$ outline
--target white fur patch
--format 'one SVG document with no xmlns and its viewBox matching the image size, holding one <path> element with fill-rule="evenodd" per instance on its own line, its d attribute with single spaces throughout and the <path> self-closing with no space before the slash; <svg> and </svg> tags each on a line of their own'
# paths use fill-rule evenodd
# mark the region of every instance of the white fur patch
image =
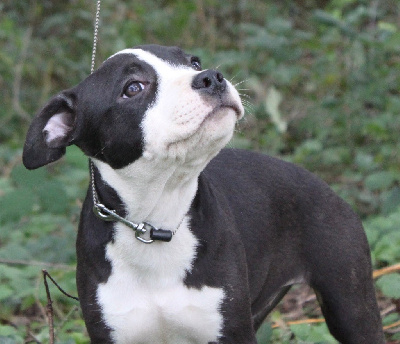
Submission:
<svg viewBox="0 0 400 344">
<path fill-rule="evenodd" d="M 51 118 L 50 118 L 43 130 L 46 134 L 46 142 L 48 145 L 57 140 L 64 139 L 62 138 L 66 137 L 71 128 L 67 123 L 67 118 L 68 114 L 64 112 L 53 115 Z"/>
<path fill-rule="evenodd" d="M 98 287 L 97 299 L 102 308 L 103 318 L 112 330 L 112 337 L 115 343 L 151 344 L 155 343 L 172 344 L 187 344 L 191 343 L 202 344 L 217 340 L 221 330 L 223 320 L 219 310 L 224 294 L 222 289 L 204 287 L 200 290 L 187 288 L 182 282 L 186 271 L 191 269 L 192 260 L 195 255 L 196 239 L 188 228 L 187 218 L 182 224 L 171 242 L 165 243 L 157 242 L 150 245 L 145 245 L 137 241 L 132 230 L 120 224 L 116 225 L 115 242 L 107 244 L 106 255 L 112 266 L 112 273 L 107 282 Z"/>
</svg>

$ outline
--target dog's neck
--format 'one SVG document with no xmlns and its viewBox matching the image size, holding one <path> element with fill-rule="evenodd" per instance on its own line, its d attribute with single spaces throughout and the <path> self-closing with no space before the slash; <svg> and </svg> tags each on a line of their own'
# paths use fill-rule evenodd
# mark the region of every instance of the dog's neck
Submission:
<svg viewBox="0 0 400 344">
<path fill-rule="evenodd" d="M 94 162 L 99 171 L 103 181 L 113 188 L 121 199 L 127 212 L 127 219 L 136 223 L 144 221 L 148 222 L 157 227 L 165 229 L 174 230 L 178 227 L 180 223 L 189 209 L 197 190 L 198 176 L 208 162 L 203 159 L 191 161 L 190 163 L 179 163 L 166 159 L 147 159 L 142 157 L 133 163 L 121 169 L 112 169 L 108 164 L 95 160 Z"/>
</svg>

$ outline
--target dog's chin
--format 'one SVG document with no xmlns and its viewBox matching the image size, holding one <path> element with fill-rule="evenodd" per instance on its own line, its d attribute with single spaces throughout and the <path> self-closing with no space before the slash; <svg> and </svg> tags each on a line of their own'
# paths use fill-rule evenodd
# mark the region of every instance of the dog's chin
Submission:
<svg viewBox="0 0 400 344">
<path fill-rule="evenodd" d="M 238 116 L 236 110 L 231 107 L 225 107 L 219 106 L 211 111 L 204 119 L 195 131 L 185 139 L 177 141 L 169 146 L 169 150 L 177 150 L 182 152 L 188 160 L 205 156 L 213 156 L 219 152 L 230 140 L 232 138 L 235 126 Z"/>
<path fill-rule="evenodd" d="M 206 114 L 200 124 L 194 128 L 184 136 L 179 136 L 174 140 L 165 143 L 157 148 L 153 146 L 151 150 L 145 150 L 144 156 L 150 159 L 171 159 L 176 161 L 185 162 L 196 160 L 208 160 L 215 156 L 232 138 L 237 119 L 240 118 L 240 109 L 230 105 L 224 106 L 219 105 Z"/>
</svg>

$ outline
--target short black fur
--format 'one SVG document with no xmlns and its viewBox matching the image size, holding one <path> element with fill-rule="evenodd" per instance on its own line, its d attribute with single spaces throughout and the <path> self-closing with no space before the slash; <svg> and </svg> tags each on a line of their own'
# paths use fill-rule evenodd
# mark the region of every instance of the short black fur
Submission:
<svg viewBox="0 0 400 344">
<path fill-rule="evenodd" d="M 329 328 L 336 339 L 346 344 L 383 344 L 384 339 L 371 276 L 371 264 L 368 244 L 360 221 L 347 204 L 334 194 L 327 185 L 309 172 L 292 164 L 260 154 L 240 150 L 224 149 L 212 160 L 198 178 L 198 189 L 189 211 L 191 231 L 198 241 L 197 252 L 192 269 L 187 272 L 184 281 L 187 287 L 200 289 L 206 286 L 223 288 L 225 295 L 221 308 L 224 324 L 219 344 L 256 344 L 255 332 L 271 309 L 275 306 L 293 284 L 300 282 L 309 283 L 316 291 Z M 121 53 L 106 61 L 98 70 L 77 86 L 54 97 L 34 119 L 27 135 L 23 156 L 25 167 L 32 169 L 45 165 L 58 159 L 64 154 L 67 145 L 77 144 L 87 156 L 103 161 L 115 169 L 129 165 L 143 154 L 143 133 L 140 125 L 146 110 L 156 99 L 159 78 L 152 67 L 131 54 Z M 77 241 L 77 285 L 84 317 L 92 343 L 112 343 L 111 330 L 104 321 L 96 296 L 98 285 L 109 280 L 112 268 L 106 256 L 106 245 L 114 240 L 114 224 L 97 218 L 92 211 L 93 203 L 92 193 L 89 188 L 82 210 Z M 69 124 L 74 126 L 60 140 L 62 146 L 53 148 L 46 145 L 44 128 L 50 118 L 60 112 L 67 112 Z M 149 45 L 137 47 L 152 53 L 171 64 L 199 68 L 192 65 L 193 57 L 178 48 Z M 122 216 L 126 215 L 125 206 L 117 193 L 101 177 L 99 171 L 94 169 L 97 192 L 102 203 Z M 127 83 L 137 81 L 149 86 L 133 98 L 126 99 L 122 96 Z M 196 81 L 199 86 L 207 73 L 199 73 L 204 76 Z M 207 96 L 220 96 L 217 91 Z M 213 77 L 222 80 L 214 71 Z"/>
</svg>

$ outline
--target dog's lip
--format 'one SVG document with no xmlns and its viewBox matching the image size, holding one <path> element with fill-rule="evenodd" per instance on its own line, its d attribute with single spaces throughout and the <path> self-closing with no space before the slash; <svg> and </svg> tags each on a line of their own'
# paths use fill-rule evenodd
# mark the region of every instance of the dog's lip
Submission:
<svg viewBox="0 0 400 344">
<path fill-rule="evenodd" d="M 204 123 L 214 116 L 215 115 L 220 111 L 226 109 L 230 109 L 234 111 L 236 115 L 237 121 L 241 118 L 243 114 L 241 109 L 240 109 L 239 105 L 233 102 L 222 102 L 224 103 L 217 104 L 203 119 L 198 128 L 202 127 Z"/>
<path fill-rule="evenodd" d="M 202 127 L 205 122 L 212 117 L 221 110 L 226 109 L 230 109 L 234 111 L 238 120 L 242 117 L 242 111 L 238 105 L 236 103 L 232 102 L 223 102 L 214 107 L 204 118 L 200 125 L 199 124 L 199 128 Z"/>
<path fill-rule="evenodd" d="M 233 102 L 227 102 L 229 103 L 224 103 L 220 104 L 215 108 L 213 110 L 210 114 L 210 115 L 219 110 L 225 108 L 229 108 L 235 111 L 236 115 L 236 116 L 239 120 L 242 116 L 242 110 L 237 103 Z"/>
</svg>

